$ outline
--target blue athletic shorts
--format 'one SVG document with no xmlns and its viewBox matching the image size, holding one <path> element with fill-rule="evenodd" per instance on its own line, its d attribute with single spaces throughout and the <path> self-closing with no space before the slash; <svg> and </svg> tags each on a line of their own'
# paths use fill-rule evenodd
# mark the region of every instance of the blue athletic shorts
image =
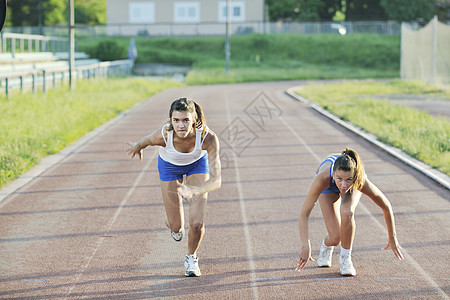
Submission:
<svg viewBox="0 0 450 300">
<path fill-rule="evenodd" d="M 340 191 L 332 179 L 331 177 L 330 182 L 330 186 L 328 188 L 321 192 L 322 193 L 338 193 L 339 195 Z"/>
<path fill-rule="evenodd" d="M 340 192 L 338 188 L 333 180 L 333 172 L 332 172 L 335 161 L 340 155 L 341 154 L 333 154 L 326 157 L 326 159 L 319 165 L 321 166 L 327 162 L 331 162 L 331 165 L 329 170 L 330 176 L 330 183 L 328 188 L 321 192 L 322 193 L 337 193 L 339 194 Z"/>
<path fill-rule="evenodd" d="M 159 155 L 158 160 L 158 166 L 159 176 L 161 181 L 171 181 L 181 179 L 183 178 L 183 175 L 189 176 L 189 175 L 201 173 L 208 174 L 210 173 L 208 161 L 208 154 L 206 154 L 196 161 L 188 165 L 181 166 L 175 165 L 163 160 Z"/>
</svg>

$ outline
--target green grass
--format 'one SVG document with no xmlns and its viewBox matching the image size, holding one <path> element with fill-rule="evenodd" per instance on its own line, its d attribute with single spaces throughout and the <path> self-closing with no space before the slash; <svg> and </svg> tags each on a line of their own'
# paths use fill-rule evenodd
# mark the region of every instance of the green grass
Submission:
<svg viewBox="0 0 450 300">
<path fill-rule="evenodd" d="M 297 89 L 296 93 L 320 105 L 342 119 L 349 121 L 368 132 L 372 133 L 377 136 L 380 141 L 401 149 L 410 155 L 445 173 L 450 176 L 450 122 L 448 118 L 442 117 L 433 117 L 428 113 L 399 105 L 391 104 L 386 98 L 380 100 L 379 95 L 400 94 L 420 94 L 435 95 L 446 98 L 450 101 L 450 93 L 439 90 L 437 88 L 416 82 L 406 82 L 398 80 L 384 82 L 366 81 L 346 81 L 338 83 L 324 84 L 312 84 Z M 369 96 L 377 95 L 376 99 Z"/>
<path fill-rule="evenodd" d="M 341 79 L 342 78 L 349 79 L 372 78 L 394 78 L 398 76 L 397 72 L 393 72 L 356 68 L 352 68 L 341 66 L 307 65 L 305 64 L 296 68 L 272 68 L 265 66 L 251 66 L 246 68 L 240 67 L 238 68 L 231 66 L 228 75 L 223 68 L 201 69 L 194 69 L 188 73 L 185 80 L 187 84 L 194 85 L 224 83 L 255 82 L 266 81 L 297 80 Z"/>
<path fill-rule="evenodd" d="M 134 104 L 166 88 L 181 85 L 171 81 L 152 81 L 120 78 L 97 81 L 77 81 L 75 89 L 71 93 L 67 87 L 50 90 L 47 94 L 13 93 L 7 101 L 4 96 L 0 97 L 0 107 L 1 111 L 0 128 L 2 128 L 0 135 L 0 187 L 5 185 L 36 165 L 44 157 L 58 152 L 88 132 L 99 126 Z"/>
<path fill-rule="evenodd" d="M 343 78 L 349 79 L 366 78 L 395 78 L 399 76 L 400 50 L 400 36 L 366 34 L 356 34 L 344 36 L 332 35 L 279 34 L 269 35 L 254 34 L 243 36 L 232 36 L 230 41 L 231 49 L 230 70 L 229 74 L 225 74 L 224 37 L 197 37 L 193 38 L 179 37 L 163 37 L 135 38 L 138 54 L 137 63 L 162 63 L 191 66 L 191 70 L 188 74 L 186 82 L 190 84 L 201 84 L 279 80 L 322 79 L 330 79 Z M 129 38 L 116 38 L 78 39 L 79 50 L 93 54 L 97 46 L 101 41 L 114 40 L 122 49 L 122 58 L 126 57 L 129 42 Z"/>
</svg>

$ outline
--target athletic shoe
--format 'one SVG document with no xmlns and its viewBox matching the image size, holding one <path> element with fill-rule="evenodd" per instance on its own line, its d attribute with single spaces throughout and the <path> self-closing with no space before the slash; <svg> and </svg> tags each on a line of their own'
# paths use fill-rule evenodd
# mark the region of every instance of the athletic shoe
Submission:
<svg viewBox="0 0 450 300">
<path fill-rule="evenodd" d="M 340 274 L 343 276 L 354 276 L 356 275 L 356 271 L 354 267 L 353 266 L 351 259 L 351 254 L 346 254 L 348 255 L 339 255 L 340 269 Z"/>
<path fill-rule="evenodd" d="M 179 231 L 181 232 L 175 233 L 175 232 L 171 230 L 171 234 L 174 240 L 178 242 L 181 241 L 185 233 L 185 229 L 183 228 Z"/>
<path fill-rule="evenodd" d="M 186 277 L 197 277 L 201 275 L 201 272 L 198 266 L 198 257 L 193 255 L 186 255 L 184 264 L 186 269 L 185 274 Z"/>
<path fill-rule="evenodd" d="M 321 267 L 331 267 L 332 263 L 332 256 L 334 248 L 334 246 L 327 246 L 322 243 L 320 247 L 320 252 L 317 261 L 318 266 Z"/>
</svg>

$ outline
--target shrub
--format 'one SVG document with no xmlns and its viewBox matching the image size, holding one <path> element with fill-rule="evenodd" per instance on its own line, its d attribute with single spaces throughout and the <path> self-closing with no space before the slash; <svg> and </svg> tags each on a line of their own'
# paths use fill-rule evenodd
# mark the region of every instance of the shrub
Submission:
<svg viewBox="0 0 450 300">
<path fill-rule="evenodd" d="M 97 58 L 102 61 L 109 61 L 118 60 L 126 58 L 127 54 L 126 53 L 126 49 L 120 46 L 117 42 L 113 41 L 101 41 L 97 46 L 95 53 L 95 58 Z"/>
</svg>

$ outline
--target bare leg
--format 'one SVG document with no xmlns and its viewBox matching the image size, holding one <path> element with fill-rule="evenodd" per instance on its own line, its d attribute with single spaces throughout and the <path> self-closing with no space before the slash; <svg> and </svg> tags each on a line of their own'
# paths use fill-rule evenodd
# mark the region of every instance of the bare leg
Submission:
<svg viewBox="0 0 450 300">
<path fill-rule="evenodd" d="M 362 195 L 360 191 L 356 190 L 351 193 L 348 193 L 342 197 L 341 207 L 340 212 L 342 222 L 340 232 L 341 230 L 341 247 L 348 249 L 352 248 L 355 232 L 355 227 L 356 227 L 355 223 L 354 214 L 357 206 Z"/>
<path fill-rule="evenodd" d="M 188 254 L 196 255 L 196 253 L 199 247 L 205 232 L 204 223 L 204 217 L 206 209 L 207 197 L 207 193 L 197 196 L 190 200 L 189 207 L 189 221 L 188 244 Z M 209 174 L 201 174 L 194 174 L 187 177 L 186 181 L 188 185 L 196 185 L 200 184 L 204 182 L 209 179 Z"/>
<path fill-rule="evenodd" d="M 324 238 L 324 242 L 326 246 L 338 246 L 341 240 L 340 233 L 340 215 L 338 209 L 340 203 L 339 199 L 341 199 L 337 193 L 326 193 L 324 194 L 320 194 L 319 201 L 325 223 L 328 233 Z"/>
<path fill-rule="evenodd" d="M 161 188 L 163 200 L 165 208 L 167 218 L 166 222 L 166 226 L 176 233 L 180 232 L 184 225 L 184 213 L 182 201 L 177 191 L 177 185 L 176 181 L 160 181 Z"/>
</svg>

